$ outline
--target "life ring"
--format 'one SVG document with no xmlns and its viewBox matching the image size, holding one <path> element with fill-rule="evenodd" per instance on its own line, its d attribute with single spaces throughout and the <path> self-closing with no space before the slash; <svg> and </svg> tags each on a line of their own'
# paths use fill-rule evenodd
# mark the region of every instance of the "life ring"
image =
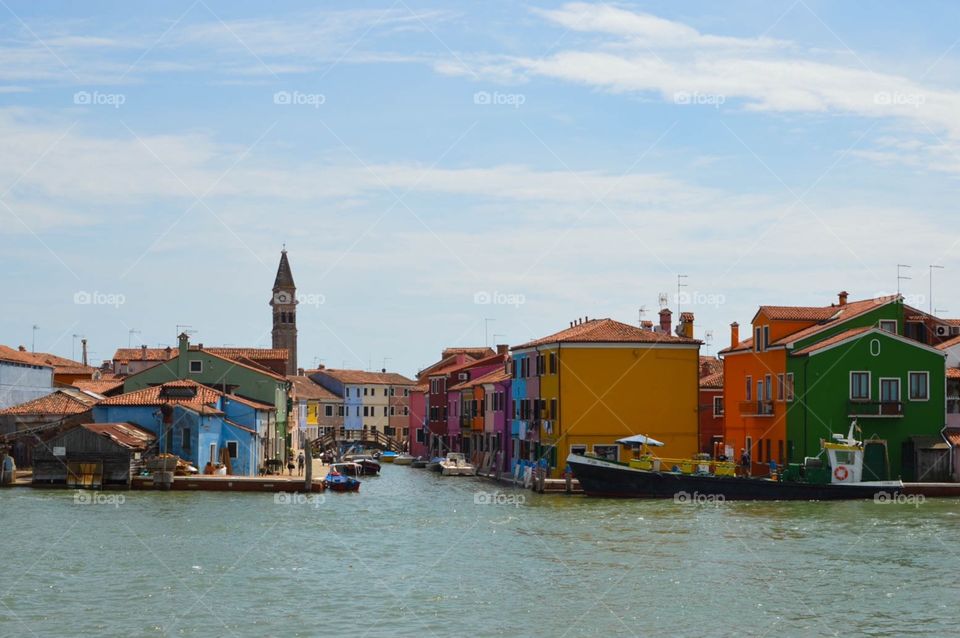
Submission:
<svg viewBox="0 0 960 638">
<path fill-rule="evenodd" d="M 843 481 L 847 479 L 849 473 L 846 467 L 841 465 L 834 470 L 834 474 L 835 478 L 839 481 Z"/>
</svg>

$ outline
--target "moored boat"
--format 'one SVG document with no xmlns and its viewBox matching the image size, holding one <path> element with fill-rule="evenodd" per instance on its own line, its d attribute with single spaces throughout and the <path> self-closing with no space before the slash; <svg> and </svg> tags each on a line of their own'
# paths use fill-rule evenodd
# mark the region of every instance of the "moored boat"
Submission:
<svg viewBox="0 0 960 638">
<path fill-rule="evenodd" d="M 646 442 L 643 454 L 627 463 L 570 453 L 567 462 L 586 494 L 592 496 L 647 498 L 672 498 L 680 502 L 710 497 L 727 500 L 834 500 L 875 498 L 883 494 L 889 497 L 900 493 L 904 487 L 901 481 L 862 481 L 863 444 L 854 438 L 855 421 L 846 438 L 836 434 L 831 441 L 822 443 L 827 463 L 818 457 L 806 458 L 803 464 L 790 464 L 783 473 L 768 477 L 739 477 L 734 475 L 732 463 L 714 463 L 691 460 L 677 464 L 667 463 L 669 470 L 661 469 L 662 461 L 646 453 Z"/>
<path fill-rule="evenodd" d="M 407 454 L 400 454 L 395 457 L 393 461 L 394 465 L 411 465 L 414 460 L 414 456 Z"/>
<path fill-rule="evenodd" d="M 442 468 L 441 469 L 441 464 L 445 459 L 442 457 L 433 457 L 426 464 L 425 468 L 431 471 L 440 472 Z"/>
<path fill-rule="evenodd" d="M 382 463 L 393 463 L 398 455 L 396 452 L 390 451 L 388 450 L 381 453 L 378 460 Z"/>
<path fill-rule="evenodd" d="M 328 474 L 324 481 L 324 486 L 331 491 L 342 492 L 347 492 L 358 491 L 360 487 L 360 480 L 340 473 L 339 471 L 331 470 Z"/>
<path fill-rule="evenodd" d="M 422 469 L 427 467 L 429 461 L 425 458 L 421 456 L 417 456 L 411 463 L 412 468 Z"/>
<path fill-rule="evenodd" d="M 450 452 L 443 461 L 440 462 L 440 466 L 441 474 L 445 476 L 475 476 L 477 472 L 477 468 L 468 462 L 463 453 Z"/>
</svg>

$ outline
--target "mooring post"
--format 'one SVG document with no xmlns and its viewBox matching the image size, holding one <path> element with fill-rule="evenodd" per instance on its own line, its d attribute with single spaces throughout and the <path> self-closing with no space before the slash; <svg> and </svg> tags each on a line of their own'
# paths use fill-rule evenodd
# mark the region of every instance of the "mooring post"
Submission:
<svg viewBox="0 0 960 638">
<path fill-rule="evenodd" d="M 308 441 L 305 451 L 305 460 L 306 464 L 305 475 L 305 490 L 307 493 L 311 493 L 313 488 L 312 483 L 312 463 L 313 459 L 312 454 L 312 443 Z"/>
</svg>

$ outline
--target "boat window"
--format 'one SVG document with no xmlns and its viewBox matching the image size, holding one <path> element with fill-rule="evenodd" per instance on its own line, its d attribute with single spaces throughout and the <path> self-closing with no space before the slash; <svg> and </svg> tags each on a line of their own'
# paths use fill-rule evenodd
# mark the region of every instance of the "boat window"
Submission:
<svg viewBox="0 0 960 638">
<path fill-rule="evenodd" d="M 619 460 L 619 445 L 593 445 L 593 451 L 595 456 L 608 460 L 615 461 Z"/>
<path fill-rule="evenodd" d="M 836 455 L 835 457 L 838 464 L 846 465 L 850 465 L 854 464 L 855 460 L 855 453 L 852 451 L 836 450 Z"/>
<path fill-rule="evenodd" d="M 587 447 L 586 445 L 570 445 L 570 454 L 583 455 L 586 453 Z"/>
</svg>

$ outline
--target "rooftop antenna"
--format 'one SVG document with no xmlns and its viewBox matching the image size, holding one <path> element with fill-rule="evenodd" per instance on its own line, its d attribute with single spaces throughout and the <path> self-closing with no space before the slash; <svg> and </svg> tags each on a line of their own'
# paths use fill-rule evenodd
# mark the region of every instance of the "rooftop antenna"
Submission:
<svg viewBox="0 0 960 638">
<path fill-rule="evenodd" d="M 929 311 L 931 315 L 934 315 L 933 300 L 932 292 L 933 282 L 933 269 L 944 269 L 944 266 L 940 265 L 929 265 Z"/>
<path fill-rule="evenodd" d="M 76 357 L 75 353 L 76 347 L 76 340 L 80 338 L 84 338 L 84 336 L 79 334 L 72 334 L 72 343 L 71 356 L 71 360 L 76 361 Z"/>
<path fill-rule="evenodd" d="M 485 346 L 489 348 L 488 328 L 488 323 L 496 320 L 493 318 L 484 318 L 485 341 Z"/>
<path fill-rule="evenodd" d="M 179 335 L 182 333 L 186 333 L 188 336 L 196 333 L 196 331 L 189 329 L 193 326 L 185 324 L 176 324 L 176 330 L 177 332 L 176 336 L 179 341 Z"/>
<path fill-rule="evenodd" d="M 494 333 L 492 336 L 494 343 L 497 343 L 497 337 L 505 337 L 506 335 L 502 333 Z"/>
<path fill-rule="evenodd" d="M 897 294 L 899 297 L 901 292 L 900 283 L 903 280 L 909 280 L 912 278 L 901 274 L 901 270 L 905 268 L 908 269 L 912 267 L 909 265 L 901 264 L 897 264 Z"/>
<path fill-rule="evenodd" d="M 659 305 L 661 309 L 666 308 L 669 304 L 669 297 L 668 293 L 659 293 L 658 300 Z"/>
<path fill-rule="evenodd" d="M 647 306 L 643 305 L 639 308 L 638 314 L 639 320 L 638 318 L 639 324 L 637 324 L 641 327 L 642 327 L 643 323 L 643 318 L 647 311 L 646 307 Z"/>
<path fill-rule="evenodd" d="M 382 369 L 385 370 L 387 369 L 387 362 L 390 360 L 392 360 L 392 357 L 385 357 L 384 356 L 383 361 Z"/>
<path fill-rule="evenodd" d="M 135 329 L 131 328 L 128 332 L 128 348 L 132 348 L 132 338 L 134 334 L 140 335 L 142 331 Z"/>
<path fill-rule="evenodd" d="M 708 352 L 709 352 L 713 339 L 713 330 L 709 330 L 704 332 L 704 343 Z"/>
<path fill-rule="evenodd" d="M 681 289 L 687 287 L 687 284 L 681 282 L 688 277 L 684 274 L 677 274 L 677 314 L 678 318 L 680 314 L 681 298 Z"/>
<path fill-rule="evenodd" d="M 34 324 L 32 327 L 32 335 L 31 348 L 31 352 L 36 352 L 35 346 L 36 338 L 37 333 L 40 329 L 38 325 Z"/>
</svg>

